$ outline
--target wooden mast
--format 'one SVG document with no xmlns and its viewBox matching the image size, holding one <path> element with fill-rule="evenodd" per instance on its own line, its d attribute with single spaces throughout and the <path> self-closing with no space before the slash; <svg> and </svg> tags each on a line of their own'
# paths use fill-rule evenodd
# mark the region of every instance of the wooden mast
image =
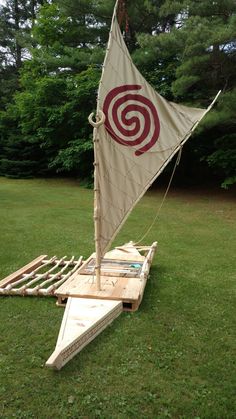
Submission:
<svg viewBox="0 0 236 419">
<path fill-rule="evenodd" d="M 100 277 L 101 267 L 101 263 L 100 240 L 100 203 L 98 175 L 98 149 L 97 144 L 99 140 L 98 141 L 97 131 L 97 127 L 94 127 L 93 137 L 94 149 L 94 220 L 95 238 L 95 242 L 96 262 L 95 266 L 96 280 L 97 290 L 100 291 L 101 289 L 101 281 Z"/>
<path fill-rule="evenodd" d="M 95 241 L 96 262 L 95 266 L 96 282 L 97 290 L 100 291 L 101 289 L 101 262 L 102 256 L 100 248 L 100 200 L 99 173 L 99 143 L 98 128 L 105 120 L 104 115 L 100 108 L 100 98 L 99 96 L 101 84 L 110 46 L 110 36 L 109 38 L 106 53 L 103 66 L 102 73 L 99 85 L 97 100 L 96 122 L 92 122 L 92 113 L 89 117 L 89 122 L 93 125 L 94 129 L 93 133 L 94 153 L 94 219 Z M 112 18 L 111 29 L 117 12 L 118 5 L 120 2 L 120 0 L 116 0 Z"/>
</svg>

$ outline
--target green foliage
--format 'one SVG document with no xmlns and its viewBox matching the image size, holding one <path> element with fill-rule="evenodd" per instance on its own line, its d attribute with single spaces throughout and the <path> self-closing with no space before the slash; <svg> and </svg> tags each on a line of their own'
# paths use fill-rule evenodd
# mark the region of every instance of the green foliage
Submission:
<svg viewBox="0 0 236 419">
<path fill-rule="evenodd" d="M 100 71 L 91 67 L 77 76 L 71 77 L 49 75 L 38 78 L 33 82 L 31 78 L 28 88 L 15 96 L 15 101 L 2 116 L 2 131 L 5 135 L 3 142 L 3 157 L 0 161 L 0 170 L 2 174 L 26 176 L 25 170 L 22 170 L 23 163 L 19 164 L 17 175 L 17 163 L 20 157 L 24 162 L 28 169 L 27 175 L 42 174 L 56 168 L 58 172 L 67 171 L 83 177 L 91 174 L 93 154 L 92 149 L 91 129 L 87 122 L 87 117 L 94 104 Z M 44 161 L 43 168 L 40 159 L 37 165 L 32 158 L 35 151 Z M 10 161 L 15 154 L 18 160 L 14 162 L 12 168 Z M 18 142 L 14 141 L 17 136 Z M 81 137 L 77 138 L 79 132 Z M 27 156 L 29 160 L 26 165 Z M 19 150 L 20 154 L 15 152 Z"/>
<path fill-rule="evenodd" d="M 88 126 L 87 117 L 95 107 L 96 92 L 111 20 L 114 1 L 74 0 L 41 1 L 31 0 L 10 0 L 7 5 L 0 7 L 0 91 L 0 133 L 0 173 L 7 175 L 26 176 L 60 172 L 87 177 L 92 174 L 92 129 Z M 222 98 L 197 131 L 195 138 L 187 148 L 188 159 L 184 160 L 185 169 L 189 169 L 188 160 L 200 169 L 201 161 L 209 167 L 208 174 L 216 174 L 225 185 L 234 182 L 235 176 L 235 120 L 233 111 L 235 107 L 236 63 L 236 6 L 234 0 L 213 1 L 171 0 L 139 0 L 128 3 L 129 26 L 127 30 L 124 20 L 121 26 L 134 61 L 144 76 L 158 92 L 168 99 L 194 106 L 207 107 L 219 89 L 223 90 Z M 39 162 L 34 159 L 38 154 Z"/>
<path fill-rule="evenodd" d="M 1 142 L 0 173 L 9 176 L 18 176 L 25 177 L 65 171 L 83 177 L 91 177 L 93 156 L 92 145 L 92 130 L 87 121 L 87 117 L 95 105 L 98 82 L 100 75 L 100 67 L 91 65 L 95 58 L 98 65 L 103 59 L 103 51 L 98 46 L 92 49 L 88 46 L 75 48 L 75 38 L 82 34 L 76 32 L 74 21 L 63 15 L 56 4 L 42 6 L 40 15 L 32 31 L 34 44 L 38 47 L 31 50 L 32 55 L 31 60 L 25 63 L 21 71 L 21 91 L 15 94 L 13 103 L 0 115 L 1 131 Z M 33 157 L 35 153 L 40 160 L 36 163 Z M 21 150 L 20 154 L 16 150 Z"/>
<path fill-rule="evenodd" d="M 92 132 L 91 128 L 88 124 L 88 116 L 91 110 L 94 106 L 100 71 L 91 67 L 74 78 L 70 85 L 70 89 L 68 93 L 68 103 L 70 110 L 70 122 L 67 131 L 68 134 L 71 129 L 71 135 L 64 147 L 60 149 L 55 159 L 51 163 L 49 167 L 56 168 L 58 172 L 66 171 L 76 173 L 81 177 L 91 176 L 92 172 L 93 153 Z M 79 132 L 82 137 L 78 138 L 78 132 Z"/>
<path fill-rule="evenodd" d="M 236 156 L 236 150 L 235 146 L 236 140 L 236 134 L 230 134 L 232 135 L 223 136 L 215 142 L 216 149 L 207 159 L 210 166 L 216 169 L 221 169 L 222 173 L 227 176 L 222 184 L 223 188 L 226 188 L 236 182 L 236 176 L 232 176 L 235 174 Z"/>
<path fill-rule="evenodd" d="M 44 151 L 37 142 L 33 134 L 29 136 L 22 135 L 21 129 L 18 125 L 20 118 L 20 109 L 16 106 L 19 104 L 9 105 L 5 112 L 0 113 L 0 134 L 1 132 L 0 141 L 0 174 L 4 176 L 13 177 L 22 177 L 27 178 L 36 175 L 43 175 L 47 173 L 47 157 Z"/>
<path fill-rule="evenodd" d="M 235 183 L 236 179 L 236 138 L 235 133 L 236 123 L 235 119 L 236 109 L 236 89 L 223 94 L 220 97 L 217 109 L 210 112 L 199 130 L 199 134 L 200 140 L 203 132 L 211 141 L 206 152 L 202 153 L 202 160 L 205 160 L 218 176 L 221 180 L 223 188 L 227 188 Z"/>
<path fill-rule="evenodd" d="M 193 146 L 188 147 L 190 160 L 194 154 L 199 161 L 205 161 L 223 181 L 223 185 L 229 185 L 234 183 L 236 174 L 236 161 L 235 156 L 236 144 L 234 139 L 235 127 L 235 96 L 236 74 L 235 70 L 236 64 L 236 7 L 235 2 L 230 0 L 222 1 L 169 1 L 163 3 L 160 9 L 160 16 L 172 19 L 174 14 L 174 25 L 157 36 L 152 34 L 139 35 L 138 40 L 141 49 L 134 52 L 134 59 L 145 74 L 147 79 L 156 87 L 158 91 L 168 98 L 183 102 L 190 105 L 207 107 L 219 89 L 224 91 L 218 105 L 207 117 L 198 130 L 196 140 L 192 142 Z"/>
<path fill-rule="evenodd" d="M 30 33 L 31 29 L 34 25 L 36 13 L 39 7 L 45 0 L 9 0 L 0 5 L 0 109 L 4 109 L 6 105 L 10 102 L 15 92 L 19 87 L 19 72 L 24 61 L 30 57 L 29 49 L 32 44 L 32 39 Z"/>
</svg>

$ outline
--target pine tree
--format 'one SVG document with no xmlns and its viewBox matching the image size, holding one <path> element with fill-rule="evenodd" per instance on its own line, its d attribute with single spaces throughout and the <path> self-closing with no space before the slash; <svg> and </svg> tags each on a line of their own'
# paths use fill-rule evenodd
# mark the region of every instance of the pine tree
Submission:
<svg viewBox="0 0 236 419">
<path fill-rule="evenodd" d="M 207 162 L 224 181 L 223 186 L 236 182 L 236 147 L 234 139 L 235 123 L 236 53 L 236 4 L 234 0 L 225 0 L 217 1 L 205 0 L 193 1 L 189 0 L 175 1 L 166 0 L 160 8 L 160 16 L 171 20 L 173 24 L 168 26 L 164 33 L 157 35 L 141 34 L 138 39 L 143 51 L 137 51 L 134 57 L 139 65 L 146 69 L 147 77 L 164 96 L 191 105 L 207 107 L 220 88 L 223 92 L 215 109 L 208 114 L 191 144 L 188 148 L 189 152 L 188 159 L 191 163 L 195 160 L 195 165 L 199 165 L 198 161 Z"/>
<path fill-rule="evenodd" d="M 30 57 L 31 38 L 30 31 L 34 23 L 37 10 L 44 2 L 43 0 L 7 0 L 5 5 L 0 5 L 0 109 L 3 109 L 7 103 L 9 103 L 12 96 L 19 87 L 19 74 L 24 60 L 28 60 Z"/>
<path fill-rule="evenodd" d="M 91 176 L 93 154 L 92 149 L 92 133 L 87 121 L 87 117 L 94 105 L 101 67 L 91 66 L 92 57 L 96 52 L 88 46 L 71 47 L 74 42 L 73 31 L 73 22 L 61 13 L 57 5 L 51 4 L 43 7 L 35 23 L 32 34 L 34 43 L 37 47 L 31 50 L 31 58 L 22 65 L 20 81 L 21 91 L 15 94 L 13 103 L 0 115 L 0 130 L 2 137 L 2 155 L 0 159 L 0 173 L 4 175 L 27 177 L 55 171 L 69 171 L 81 176 Z M 35 154 L 39 159 L 35 162 Z"/>
<path fill-rule="evenodd" d="M 87 117 L 94 105 L 114 4 L 114 0 L 55 0 L 50 2 L 35 0 L 9 0 L 6 7 L 0 9 L 2 24 L 0 31 L 0 54 L 1 58 L 0 73 L 0 109 L 5 109 L 0 115 L 0 173 L 21 176 L 36 175 L 58 170 L 87 176 L 92 169 L 92 149 L 91 130 L 87 123 Z M 199 161 L 221 176 L 225 186 L 236 181 L 235 170 L 236 165 L 235 146 L 235 53 L 236 47 L 235 18 L 236 6 L 234 0 L 211 1 L 207 0 L 136 0 L 135 2 L 127 1 L 120 27 L 137 66 L 153 87 L 168 99 L 191 105 L 206 107 L 219 89 L 224 89 L 218 105 L 209 115 L 187 147 L 186 159 L 183 167 L 189 171 L 195 164 L 199 174 Z M 9 106 L 13 94 L 20 85 L 20 89 Z M 39 157 L 38 164 L 35 158 L 36 153 Z M 37 8 L 43 4 L 38 14 Z M 10 13 L 15 14 L 11 20 Z"/>
<path fill-rule="evenodd" d="M 32 41 L 30 33 L 31 29 L 34 25 L 37 9 L 45 2 L 41 0 L 7 0 L 5 4 L 0 6 L 0 112 L 0 143 L 0 174 L 11 176 L 22 176 L 27 177 L 32 175 L 32 173 L 43 173 L 45 169 L 45 155 L 37 144 L 30 142 L 22 134 L 20 127 L 19 113 L 16 104 L 11 104 L 13 97 L 20 88 L 20 76 L 24 62 L 31 58 L 30 49 L 32 45 Z"/>
</svg>

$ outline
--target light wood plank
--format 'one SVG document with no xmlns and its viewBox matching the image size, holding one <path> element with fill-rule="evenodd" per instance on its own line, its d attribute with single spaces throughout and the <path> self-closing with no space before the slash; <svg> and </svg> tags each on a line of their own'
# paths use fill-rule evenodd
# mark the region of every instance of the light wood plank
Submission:
<svg viewBox="0 0 236 419">
<path fill-rule="evenodd" d="M 7 285 L 17 280 L 24 274 L 31 271 L 31 270 L 36 268 L 41 265 L 42 261 L 48 256 L 46 255 L 41 255 L 26 265 L 15 272 L 6 277 L 0 281 L 0 287 L 6 286 Z"/>
<path fill-rule="evenodd" d="M 122 303 L 117 301 L 82 299 L 70 297 L 67 303 L 62 322 L 57 341 L 55 350 L 46 363 L 46 366 L 52 368 L 60 369 L 100 333 L 117 317 L 122 313 Z"/>
</svg>

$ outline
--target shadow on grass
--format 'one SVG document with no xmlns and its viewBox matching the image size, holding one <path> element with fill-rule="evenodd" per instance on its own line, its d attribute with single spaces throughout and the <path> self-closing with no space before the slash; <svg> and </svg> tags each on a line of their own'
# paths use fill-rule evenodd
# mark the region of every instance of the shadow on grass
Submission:
<svg viewBox="0 0 236 419">
<path fill-rule="evenodd" d="M 144 293 L 143 299 L 139 308 L 139 311 L 143 313 L 146 312 L 148 313 L 150 309 L 153 309 L 157 307 L 157 302 L 159 294 L 160 296 L 160 291 L 162 287 L 162 284 L 165 278 L 165 275 L 168 270 L 164 265 L 159 265 L 157 266 L 155 265 L 151 267 L 150 275 L 147 281 L 147 282 Z"/>
</svg>

